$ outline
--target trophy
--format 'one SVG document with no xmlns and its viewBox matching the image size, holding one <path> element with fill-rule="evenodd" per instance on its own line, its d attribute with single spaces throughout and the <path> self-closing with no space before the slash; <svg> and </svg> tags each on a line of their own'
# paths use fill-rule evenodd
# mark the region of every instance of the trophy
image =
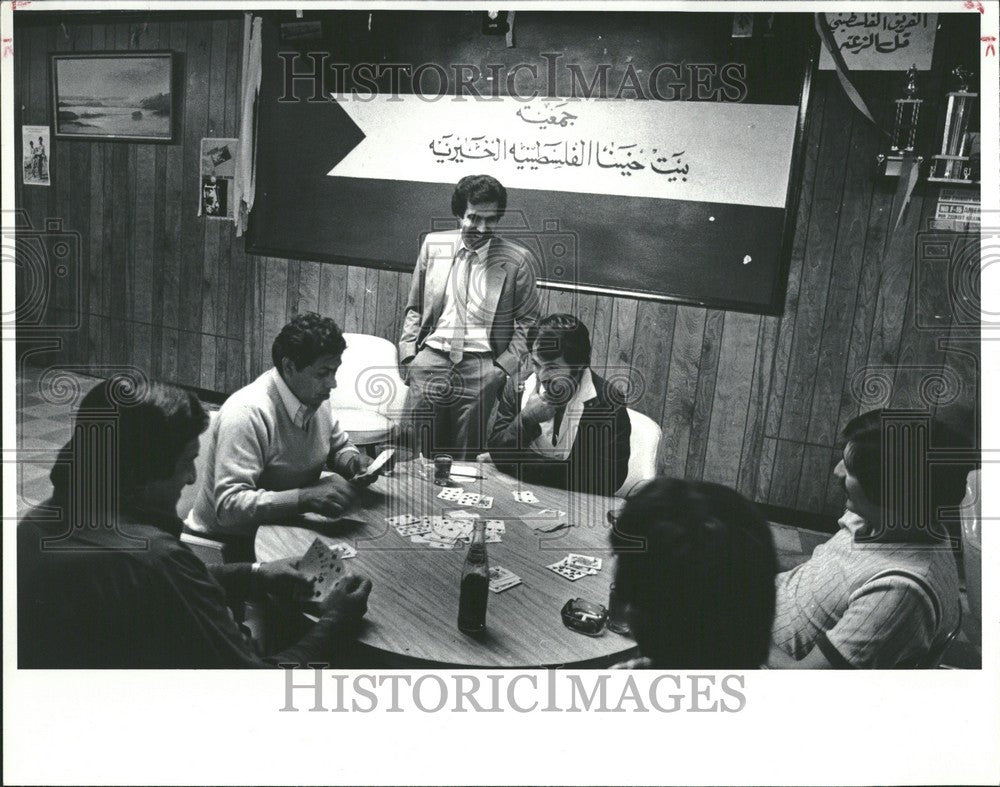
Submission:
<svg viewBox="0 0 1000 787">
<path fill-rule="evenodd" d="M 904 154 L 914 154 L 920 112 L 923 99 L 916 98 L 917 90 L 917 70 L 914 64 L 907 72 L 907 83 L 904 89 L 904 96 L 895 100 L 896 108 L 890 140 L 890 148 L 888 153 L 880 153 L 876 159 L 880 171 L 883 175 L 896 177 L 900 175 Z M 923 159 L 918 157 L 918 163 Z"/>
<path fill-rule="evenodd" d="M 958 66 L 951 72 L 958 84 L 958 90 L 947 93 L 947 106 L 940 154 L 933 155 L 933 162 L 929 182 L 973 183 L 972 176 L 973 165 L 970 148 L 977 134 L 969 131 L 971 122 L 978 109 L 978 93 L 970 92 L 969 83 L 970 73 L 962 66 Z"/>
</svg>

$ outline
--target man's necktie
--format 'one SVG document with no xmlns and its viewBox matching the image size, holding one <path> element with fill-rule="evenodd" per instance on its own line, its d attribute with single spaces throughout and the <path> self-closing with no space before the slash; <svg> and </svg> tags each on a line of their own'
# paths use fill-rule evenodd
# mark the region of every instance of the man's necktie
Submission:
<svg viewBox="0 0 1000 787">
<path fill-rule="evenodd" d="M 464 247 L 456 255 L 454 267 L 453 285 L 454 289 L 452 295 L 455 299 L 456 324 L 453 328 L 453 333 L 449 353 L 449 358 L 453 364 L 457 364 L 462 360 L 464 348 L 464 341 L 467 328 L 467 304 L 469 293 L 469 285 L 471 268 L 470 251 Z"/>
<path fill-rule="evenodd" d="M 552 439 L 552 445 L 554 446 L 557 444 L 558 440 L 559 431 L 561 427 L 565 413 L 565 407 L 561 407 L 556 410 L 553 422 Z"/>
</svg>

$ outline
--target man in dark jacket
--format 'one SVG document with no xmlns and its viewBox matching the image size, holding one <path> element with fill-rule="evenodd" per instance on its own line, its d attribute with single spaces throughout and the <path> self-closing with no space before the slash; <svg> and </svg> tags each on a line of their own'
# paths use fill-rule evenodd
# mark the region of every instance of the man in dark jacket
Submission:
<svg viewBox="0 0 1000 787">
<path fill-rule="evenodd" d="M 590 370 L 591 344 L 586 326 L 570 314 L 551 314 L 528 332 L 533 371 L 521 385 L 511 378 L 504 389 L 488 445 L 491 458 L 499 468 L 529 482 L 578 491 L 611 495 L 623 484 L 628 473 L 631 427 L 622 392 Z"/>
<path fill-rule="evenodd" d="M 290 600 L 310 587 L 308 578 L 286 562 L 205 566 L 179 538 L 182 526 L 174 511 L 182 488 L 195 480 L 194 462 L 208 417 L 193 394 L 153 382 L 127 390 L 112 379 L 88 392 L 77 413 L 73 438 L 60 454 L 52 473 L 54 497 L 27 515 L 18 525 L 18 668 L 228 668 L 329 662 L 337 649 L 353 638 L 366 608 L 371 581 L 346 577 L 316 612 L 321 616 L 299 642 L 281 653 L 262 658 L 234 621 L 229 606 L 248 599 L 273 595 Z"/>
</svg>

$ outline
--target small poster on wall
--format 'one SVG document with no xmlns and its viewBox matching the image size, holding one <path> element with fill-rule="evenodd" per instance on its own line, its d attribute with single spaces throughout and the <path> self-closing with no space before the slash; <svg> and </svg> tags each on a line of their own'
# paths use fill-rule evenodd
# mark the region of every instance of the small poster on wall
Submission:
<svg viewBox="0 0 1000 787">
<path fill-rule="evenodd" d="M 238 138 L 202 138 L 201 143 L 200 176 L 201 194 L 199 204 L 199 215 L 211 218 L 232 220 L 234 215 L 233 191 L 238 144 Z"/>
<path fill-rule="evenodd" d="M 32 126 L 24 125 L 22 129 L 22 176 L 24 185 L 50 186 L 49 154 L 50 148 L 50 130 L 48 126 Z"/>
<path fill-rule="evenodd" d="M 887 13 L 881 12 L 865 13 L 826 13 L 833 35 L 849 70 L 905 71 L 912 66 L 919 70 L 927 70 L 931 68 L 937 24 L 937 13 Z M 824 46 L 821 52 L 819 68 L 823 70 L 834 70 L 834 61 Z"/>
</svg>

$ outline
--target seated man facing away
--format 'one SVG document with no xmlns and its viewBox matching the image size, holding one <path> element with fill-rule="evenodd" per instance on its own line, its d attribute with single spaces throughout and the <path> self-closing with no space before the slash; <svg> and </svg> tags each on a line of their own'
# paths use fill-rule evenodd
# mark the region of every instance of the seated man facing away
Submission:
<svg viewBox="0 0 1000 787">
<path fill-rule="evenodd" d="M 629 496 L 611 534 L 611 542 L 617 557 L 615 587 L 621 601 L 629 605 L 629 622 L 643 658 L 622 666 L 646 666 L 659 669 L 733 669 L 756 668 L 766 659 L 775 601 L 774 578 L 778 567 L 771 531 L 755 507 L 735 491 L 715 484 L 660 477 L 642 483 Z"/>
<path fill-rule="evenodd" d="M 274 367 L 234 394 L 223 404 L 209 436 L 205 472 L 192 510 L 186 522 L 191 531 L 217 538 L 223 535 L 251 537 L 259 524 L 288 521 L 308 512 L 334 518 L 348 508 L 357 493 L 349 480 L 373 462 L 352 444 L 331 413 L 329 397 L 346 343 L 334 320 L 306 312 L 285 325 L 271 346 Z M 330 457 L 337 474 L 320 475 Z"/>
<path fill-rule="evenodd" d="M 854 418 L 843 432 L 848 443 L 834 472 L 846 493 L 846 511 L 839 521 L 840 530 L 827 542 L 817 547 L 809 560 L 776 578 L 777 602 L 769 666 L 779 668 L 883 668 L 920 666 L 929 654 L 941 648 L 960 620 L 960 600 L 956 561 L 936 518 L 940 506 L 958 506 L 964 495 L 967 466 L 958 464 L 928 468 L 915 439 L 894 445 L 893 467 L 903 472 L 883 476 L 883 411 L 875 410 Z M 930 422 L 931 446 L 960 446 L 958 436 L 941 422 Z M 918 500 L 926 493 L 930 506 L 926 507 Z"/>
<path fill-rule="evenodd" d="M 366 609 L 371 582 L 353 576 L 327 597 L 320 619 L 297 645 L 263 660 L 237 626 L 227 605 L 269 594 L 291 598 L 309 589 L 308 578 L 285 563 L 205 565 L 179 540 L 182 524 L 174 512 L 182 487 L 194 481 L 194 462 L 208 418 L 197 399 L 188 392 L 152 382 L 124 401 L 111 380 L 92 389 L 80 404 L 73 435 L 52 471 L 53 497 L 22 520 L 18 527 L 18 667 L 23 668 L 227 668 L 329 662 L 338 644 L 351 636 Z"/>
<path fill-rule="evenodd" d="M 622 393 L 590 370 L 591 344 L 586 326 L 570 314 L 551 314 L 529 330 L 529 346 L 534 372 L 519 386 L 514 378 L 509 379 L 502 394 L 489 441 L 489 454 L 499 468 L 528 482 L 578 491 L 612 495 L 624 482 L 628 473 L 631 427 Z"/>
</svg>

